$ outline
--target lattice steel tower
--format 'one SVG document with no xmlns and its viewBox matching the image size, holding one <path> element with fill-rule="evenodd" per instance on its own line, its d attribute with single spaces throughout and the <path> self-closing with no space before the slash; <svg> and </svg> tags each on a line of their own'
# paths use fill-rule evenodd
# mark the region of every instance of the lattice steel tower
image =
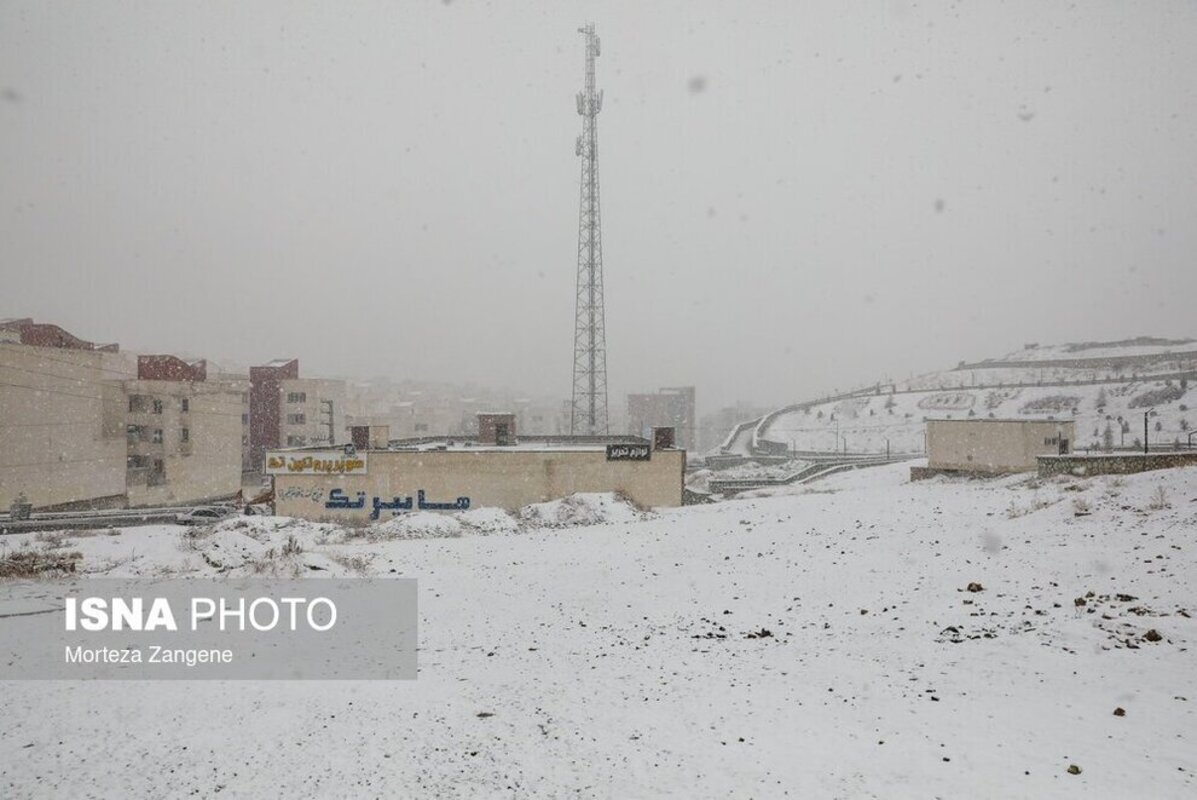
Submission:
<svg viewBox="0 0 1197 800">
<path fill-rule="evenodd" d="M 572 402 L 570 434 L 608 434 L 608 426 L 600 203 L 599 194 L 597 116 L 602 106 L 603 94 L 595 89 L 595 60 L 600 54 L 600 42 L 592 23 L 578 29 L 586 38 L 586 58 L 585 89 L 577 95 L 577 112 L 583 119 L 582 132 L 576 143 L 576 153 L 581 159 L 581 175 L 577 275 L 577 283 Z"/>
</svg>

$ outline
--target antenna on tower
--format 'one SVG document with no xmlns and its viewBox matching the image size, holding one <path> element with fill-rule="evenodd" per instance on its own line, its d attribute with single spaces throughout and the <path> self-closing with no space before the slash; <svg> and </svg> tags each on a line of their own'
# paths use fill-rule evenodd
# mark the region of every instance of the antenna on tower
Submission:
<svg viewBox="0 0 1197 800">
<path fill-rule="evenodd" d="M 570 427 L 571 434 L 603 435 L 608 434 L 608 425 L 600 202 L 599 197 L 597 119 L 602 106 L 602 93 L 595 88 L 595 59 L 600 55 L 600 41 L 591 22 L 578 29 L 586 38 L 586 65 L 584 90 L 577 95 L 577 112 L 582 118 L 582 132 L 576 143 L 576 153 L 581 159 L 581 173 L 572 405 Z"/>
</svg>

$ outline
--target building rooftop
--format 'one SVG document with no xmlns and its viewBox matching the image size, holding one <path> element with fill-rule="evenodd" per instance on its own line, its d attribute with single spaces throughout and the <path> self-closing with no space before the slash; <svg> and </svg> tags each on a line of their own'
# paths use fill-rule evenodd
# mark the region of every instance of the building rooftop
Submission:
<svg viewBox="0 0 1197 800">
<path fill-rule="evenodd" d="M 630 444 L 647 445 L 651 444 L 646 438 L 630 435 L 592 436 L 562 436 L 542 435 L 538 436 L 520 436 L 515 444 L 505 445 L 482 444 L 473 436 L 434 436 L 410 439 L 392 440 L 386 449 L 370 449 L 365 452 L 520 452 L 536 451 L 603 452 L 608 444 Z M 303 447 L 287 448 L 268 448 L 273 451 L 324 451 L 340 449 L 345 445 L 313 445 Z"/>
</svg>

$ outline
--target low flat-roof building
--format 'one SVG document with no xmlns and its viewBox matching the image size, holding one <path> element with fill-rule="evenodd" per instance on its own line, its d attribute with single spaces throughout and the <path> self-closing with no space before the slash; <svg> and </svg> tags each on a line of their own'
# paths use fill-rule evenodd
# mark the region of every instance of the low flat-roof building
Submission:
<svg viewBox="0 0 1197 800">
<path fill-rule="evenodd" d="M 394 442 L 386 449 L 359 450 L 355 448 L 279 450 L 266 452 L 265 471 L 273 477 L 276 514 L 312 519 L 354 520 L 387 519 L 408 510 L 463 510 L 480 507 L 498 507 L 513 511 L 523 506 L 585 492 L 621 492 L 643 507 L 681 506 L 686 453 L 679 449 L 653 450 L 650 442 L 639 437 L 523 437 L 518 444 L 486 444 L 458 438 Z"/>
<path fill-rule="evenodd" d="M 950 420 L 928 420 L 926 429 L 928 462 L 927 467 L 912 467 L 911 479 L 925 478 L 935 474 L 959 472 L 996 475 L 1037 470 L 1037 456 L 1069 453 L 1075 437 L 1074 424 L 1071 420 L 970 419 Z"/>
</svg>

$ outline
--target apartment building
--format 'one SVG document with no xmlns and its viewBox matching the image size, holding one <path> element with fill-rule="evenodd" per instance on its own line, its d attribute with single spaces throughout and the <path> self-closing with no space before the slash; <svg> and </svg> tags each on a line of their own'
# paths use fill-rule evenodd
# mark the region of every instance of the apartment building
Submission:
<svg viewBox="0 0 1197 800">
<path fill-rule="evenodd" d="M 346 424 L 347 389 L 345 381 L 299 377 L 299 359 L 278 359 L 267 364 L 250 368 L 249 411 L 249 462 L 256 469 L 261 469 L 264 451 L 269 448 L 343 444 L 347 441 Z"/>
<path fill-rule="evenodd" d="M 197 502 L 234 495 L 240 490 L 242 467 L 242 391 L 237 383 L 226 384 L 207 380 L 205 361 L 187 362 L 172 356 L 139 356 L 137 379 L 124 382 L 127 399 L 126 441 L 127 445 L 126 491 L 129 507 Z"/>
<path fill-rule="evenodd" d="M 344 444 L 347 440 L 346 427 L 346 383 L 338 380 L 307 378 L 286 379 L 280 383 L 281 415 L 280 445 L 288 447 L 297 447 Z"/>
<path fill-rule="evenodd" d="M 190 362 L 167 355 L 137 356 L 120 352 L 116 345 L 97 346 L 54 326 L 25 319 L 0 322 L 0 509 L 22 494 L 38 509 L 119 507 L 195 503 L 235 495 L 241 484 L 241 389 L 236 385 L 208 379 L 205 361 Z"/>
<path fill-rule="evenodd" d="M 0 321 L 0 509 L 6 509 L 22 493 L 37 508 L 68 506 L 79 502 L 120 508 L 125 503 L 125 408 L 124 381 L 136 378 L 136 360 L 112 346 L 100 347 L 80 339 L 55 326 L 35 323 L 28 319 Z"/>
</svg>

